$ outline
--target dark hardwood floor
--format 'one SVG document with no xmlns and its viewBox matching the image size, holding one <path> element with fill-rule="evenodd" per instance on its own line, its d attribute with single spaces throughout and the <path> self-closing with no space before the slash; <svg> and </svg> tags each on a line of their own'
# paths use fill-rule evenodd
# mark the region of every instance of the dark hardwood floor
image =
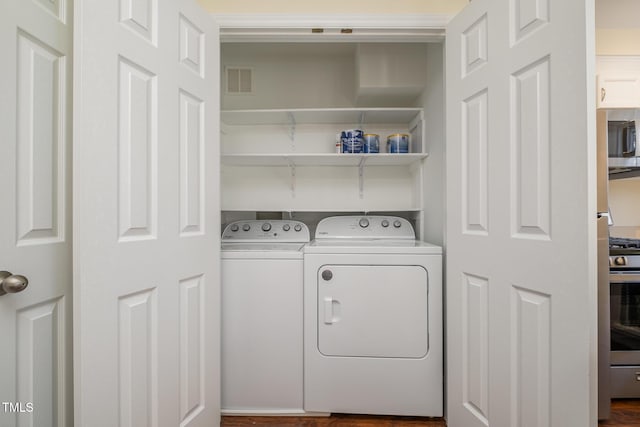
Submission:
<svg viewBox="0 0 640 427">
<path fill-rule="evenodd" d="M 426 427 L 446 427 L 445 421 L 440 418 L 377 416 L 334 414 L 329 417 L 280 417 L 228 416 L 222 417 L 221 427 L 272 426 L 270 427 L 415 427 L 419 426 Z M 599 423 L 599 427 L 605 426 L 610 427 L 640 427 L 640 399 L 622 399 L 612 401 L 612 415 L 610 419 Z"/>
<path fill-rule="evenodd" d="M 376 416 L 341 414 L 333 414 L 329 417 L 242 417 L 228 416 L 222 417 L 221 427 L 269 426 L 276 427 L 411 427 L 415 427 L 419 426 L 428 427 L 446 427 L 445 421 L 441 418 L 404 417 L 386 416 Z"/>
<path fill-rule="evenodd" d="M 612 401 L 612 409 L 611 418 L 608 420 L 599 422 L 599 426 L 631 427 L 640 427 L 640 400 L 636 399 L 617 399 Z"/>
</svg>

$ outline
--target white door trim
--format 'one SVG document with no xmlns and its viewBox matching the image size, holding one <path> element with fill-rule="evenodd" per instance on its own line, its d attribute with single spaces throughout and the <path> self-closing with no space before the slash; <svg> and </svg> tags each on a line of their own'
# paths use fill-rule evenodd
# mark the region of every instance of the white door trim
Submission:
<svg viewBox="0 0 640 427">
<path fill-rule="evenodd" d="M 403 14 L 391 15 L 369 14 L 358 15 L 354 14 L 222 14 L 212 13 L 214 20 L 220 25 L 222 42 L 280 41 L 302 41 L 331 42 L 340 41 L 349 42 L 372 41 L 416 42 L 439 41 L 444 40 L 446 26 L 453 16 L 449 14 Z M 320 34 L 311 33 L 311 28 L 321 28 L 325 31 Z M 352 33 L 342 34 L 341 29 L 352 29 Z"/>
</svg>

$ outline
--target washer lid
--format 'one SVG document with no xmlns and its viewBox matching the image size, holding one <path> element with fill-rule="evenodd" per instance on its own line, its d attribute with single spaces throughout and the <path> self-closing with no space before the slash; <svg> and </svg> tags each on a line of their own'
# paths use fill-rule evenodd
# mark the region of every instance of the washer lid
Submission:
<svg viewBox="0 0 640 427">
<path fill-rule="evenodd" d="M 276 243 L 266 242 L 262 243 L 232 242 L 223 242 L 220 248 L 224 251 L 300 251 L 304 245 L 303 243 Z"/>
<path fill-rule="evenodd" d="M 302 249 L 305 244 L 297 243 L 223 243 L 221 246 L 221 258 L 226 259 L 301 259 L 303 255 Z"/>
<path fill-rule="evenodd" d="M 442 247 L 425 242 L 413 240 L 373 239 L 321 239 L 313 241 L 304 247 L 304 253 L 333 254 L 349 254 L 353 253 L 364 254 L 431 254 L 438 255 L 442 254 Z"/>
</svg>

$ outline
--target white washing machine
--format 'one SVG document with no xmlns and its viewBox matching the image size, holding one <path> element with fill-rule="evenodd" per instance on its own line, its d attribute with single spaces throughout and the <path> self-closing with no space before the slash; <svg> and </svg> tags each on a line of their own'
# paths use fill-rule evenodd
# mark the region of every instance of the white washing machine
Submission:
<svg viewBox="0 0 640 427">
<path fill-rule="evenodd" d="M 221 250 L 222 290 L 222 390 L 222 412 L 226 414 L 303 414 L 303 258 L 302 247 L 311 239 L 306 224 L 298 221 L 276 220 L 263 221 L 250 220 L 234 222 L 228 225 L 223 232 Z"/>
<path fill-rule="evenodd" d="M 304 345 L 305 367 L 304 408 L 308 411 L 422 416 L 443 416 L 442 248 L 416 240 L 413 226 L 403 218 L 387 216 L 342 216 L 325 218 L 318 224 L 314 240 L 304 248 Z"/>
</svg>

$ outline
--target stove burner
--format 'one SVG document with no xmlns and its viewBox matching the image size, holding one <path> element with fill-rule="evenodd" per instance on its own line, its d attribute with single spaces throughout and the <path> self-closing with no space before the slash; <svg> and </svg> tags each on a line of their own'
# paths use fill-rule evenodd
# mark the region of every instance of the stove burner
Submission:
<svg viewBox="0 0 640 427">
<path fill-rule="evenodd" d="M 627 238 L 617 237 L 609 237 L 609 248 L 621 248 L 625 249 L 629 248 L 636 249 L 640 249 L 640 239 Z"/>
</svg>

